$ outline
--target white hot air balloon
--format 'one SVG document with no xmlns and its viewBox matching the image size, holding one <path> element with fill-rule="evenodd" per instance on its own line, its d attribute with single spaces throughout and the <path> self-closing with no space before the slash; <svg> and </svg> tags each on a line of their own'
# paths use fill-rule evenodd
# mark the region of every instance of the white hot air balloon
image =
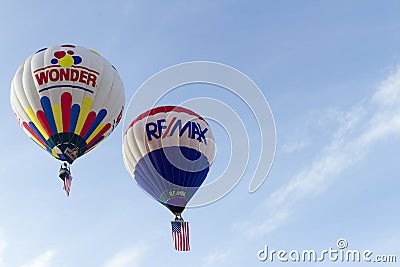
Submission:
<svg viewBox="0 0 400 267">
<path fill-rule="evenodd" d="M 13 111 L 19 123 L 30 138 L 57 159 L 71 163 L 94 148 L 110 134 L 118 124 L 122 116 L 125 98 L 123 84 L 116 69 L 103 57 L 98 53 L 80 46 L 68 45 L 61 45 L 42 49 L 31 56 L 19 67 L 12 81 L 10 98 Z"/>
</svg>

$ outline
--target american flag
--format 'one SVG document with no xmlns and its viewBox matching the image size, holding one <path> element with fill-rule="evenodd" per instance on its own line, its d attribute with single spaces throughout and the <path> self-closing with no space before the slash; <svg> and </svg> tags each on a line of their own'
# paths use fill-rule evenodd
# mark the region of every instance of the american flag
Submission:
<svg viewBox="0 0 400 267">
<path fill-rule="evenodd" d="M 67 196 L 69 196 L 71 187 L 72 180 L 72 176 L 68 174 L 66 174 L 65 177 L 64 182 L 64 186 L 63 188 L 66 192 Z"/>
<path fill-rule="evenodd" d="M 190 250 L 189 241 L 189 224 L 188 222 L 180 221 L 171 221 L 172 230 L 172 234 L 174 243 L 174 246 L 177 251 L 188 251 Z"/>
</svg>

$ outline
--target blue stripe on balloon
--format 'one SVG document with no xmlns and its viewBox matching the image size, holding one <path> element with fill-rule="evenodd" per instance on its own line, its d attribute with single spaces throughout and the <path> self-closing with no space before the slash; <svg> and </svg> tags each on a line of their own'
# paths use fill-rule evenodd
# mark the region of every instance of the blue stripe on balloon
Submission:
<svg viewBox="0 0 400 267">
<path fill-rule="evenodd" d="M 100 110 L 92 124 L 87 132 L 84 137 L 85 141 L 86 141 L 98 126 L 100 124 L 107 114 L 107 110 L 105 109 L 101 109 L 103 110 Z"/>
<path fill-rule="evenodd" d="M 162 188 L 151 179 L 141 179 L 139 178 L 140 182 L 140 187 L 154 199 L 158 200 L 159 197 L 162 193 Z M 139 177 L 145 177 L 149 175 L 149 169 L 144 166 L 143 164 L 139 166 L 137 165 L 135 169 L 135 181 L 137 177 Z"/>
<path fill-rule="evenodd" d="M 87 146 L 87 150 L 95 146 L 97 145 L 95 144 L 97 144 L 102 140 L 104 139 L 104 136 L 101 136 L 100 138 L 93 143 L 88 147 Z"/>
<path fill-rule="evenodd" d="M 135 167 L 135 179 L 139 186 L 159 202 L 163 202 L 160 198 L 163 193 L 170 189 L 184 188 L 185 187 L 194 193 L 201 185 L 204 181 L 209 171 L 209 163 L 204 154 L 194 149 L 186 147 L 167 147 L 155 150 L 150 152 L 140 159 Z M 185 160 L 178 160 L 182 154 L 188 161 L 184 164 Z M 169 158 L 174 158 L 177 162 L 170 162 Z M 183 164 L 180 166 L 175 166 L 178 164 Z"/>
<path fill-rule="evenodd" d="M 79 89 L 87 92 L 94 93 L 94 91 L 93 91 L 81 86 L 71 85 L 67 85 L 63 84 L 65 85 L 56 85 L 47 87 L 39 90 L 39 93 L 41 93 L 41 92 L 53 89 L 62 88 L 66 88 Z"/>
<path fill-rule="evenodd" d="M 145 191 L 154 199 L 165 206 L 175 214 L 179 214 L 183 212 L 187 203 L 195 193 L 204 181 L 209 171 L 209 163 L 204 155 L 195 149 L 184 147 L 167 147 L 152 151 L 143 157 L 136 163 L 134 174 L 135 180 L 140 187 Z M 169 196 L 168 192 L 179 190 L 186 192 L 186 196 Z M 188 161 L 177 158 L 183 155 Z M 169 162 L 171 158 L 177 162 Z"/>
<path fill-rule="evenodd" d="M 47 49 L 48 48 L 43 48 L 39 50 L 35 53 L 35 54 L 39 53 Z"/>
<path fill-rule="evenodd" d="M 74 104 L 71 109 L 70 126 L 70 130 L 69 132 L 73 133 L 75 130 L 78 118 L 80 111 L 80 106 L 78 104 Z"/>
<path fill-rule="evenodd" d="M 36 134 L 46 145 L 47 147 L 47 143 L 46 140 L 37 128 L 33 122 L 29 122 L 28 124 L 29 126 Z"/>
<path fill-rule="evenodd" d="M 53 135 L 57 133 L 58 133 L 51 105 L 50 100 L 47 96 L 43 96 L 40 100 L 46 117 Z"/>
</svg>

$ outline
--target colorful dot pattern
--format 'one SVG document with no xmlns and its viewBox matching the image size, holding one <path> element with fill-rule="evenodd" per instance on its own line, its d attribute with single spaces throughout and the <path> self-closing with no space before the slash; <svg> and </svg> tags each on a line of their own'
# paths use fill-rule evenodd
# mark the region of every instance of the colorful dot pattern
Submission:
<svg viewBox="0 0 400 267">
<path fill-rule="evenodd" d="M 76 53 L 72 50 L 63 51 L 65 50 L 61 50 L 54 52 L 53 56 L 55 57 L 51 59 L 51 64 L 63 66 L 61 67 L 70 67 L 73 65 L 77 65 L 81 63 L 82 62 L 82 58 L 79 56 L 74 54 Z"/>
</svg>

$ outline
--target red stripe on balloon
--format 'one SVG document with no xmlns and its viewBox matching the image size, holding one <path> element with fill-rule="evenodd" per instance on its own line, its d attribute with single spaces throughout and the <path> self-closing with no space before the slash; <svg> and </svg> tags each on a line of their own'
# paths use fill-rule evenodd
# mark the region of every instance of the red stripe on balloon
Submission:
<svg viewBox="0 0 400 267">
<path fill-rule="evenodd" d="M 132 121 L 128 128 L 128 129 L 132 127 L 135 123 L 149 116 L 151 116 L 160 113 L 176 112 L 180 113 L 182 112 L 196 117 L 201 120 L 202 120 L 208 124 L 203 117 L 191 110 L 178 106 L 160 106 L 147 111 L 141 114 L 135 119 Z"/>
<path fill-rule="evenodd" d="M 46 145 L 36 133 L 30 128 L 26 122 L 23 122 L 23 126 L 31 135 L 35 137 L 37 141 L 41 143 L 42 145 L 46 147 Z"/>
<path fill-rule="evenodd" d="M 63 132 L 69 132 L 70 130 L 70 119 L 71 113 L 72 99 L 72 95 L 69 93 L 67 92 L 62 94 L 61 99 L 62 116 L 63 126 Z"/>
<path fill-rule="evenodd" d="M 172 121 L 169 123 L 168 127 L 164 133 L 162 137 L 163 138 L 165 138 L 169 132 L 172 126 L 176 120 L 178 118 L 174 117 L 173 117 Z"/>
<path fill-rule="evenodd" d="M 96 117 L 96 113 L 93 111 L 91 111 L 88 115 L 86 120 L 84 124 L 80 133 L 80 136 L 83 137 L 84 137 L 87 132 L 92 124 Z"/>
<path fill-rule="evenodd" d="M 65 44 L 60 46 L 61 47 L 74 48 L 77 46 L 69 44 Z"/>
<path fill-rule="evenodd" d="M 48 122 L 45 114 L 44 111 L 40 110 L 39 109 L 36 113 L 36 115 L 42 126 L 45 130 L 49 137 L 53 136 L 52 135 L 52 132 L 50 126 Z"/>
<path fill-rule="evenodd" d="M 94 143 L 105 133 L 111 128 L 111 124 L 109 123 L 107 124 L 106 124 L 100 132 L 87 144 L 87 147 L 89 147 Z"/>
</svg>

